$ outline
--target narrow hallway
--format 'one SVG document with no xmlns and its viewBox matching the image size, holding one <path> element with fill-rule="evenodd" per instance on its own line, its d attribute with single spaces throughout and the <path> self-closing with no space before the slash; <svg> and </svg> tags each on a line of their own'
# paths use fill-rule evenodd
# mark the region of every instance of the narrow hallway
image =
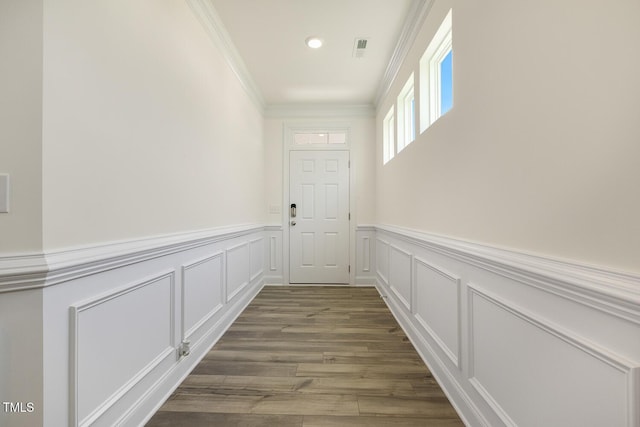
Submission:
<svg viewBox="0 0 640 427">
<path fill-rule="evenodd" d="M 461 420 L 374 288 L 300 286 L 296 287 L 265 287 L 150 421 L 147 426 L 355 426 L 463 426 Z"/>
</svg>

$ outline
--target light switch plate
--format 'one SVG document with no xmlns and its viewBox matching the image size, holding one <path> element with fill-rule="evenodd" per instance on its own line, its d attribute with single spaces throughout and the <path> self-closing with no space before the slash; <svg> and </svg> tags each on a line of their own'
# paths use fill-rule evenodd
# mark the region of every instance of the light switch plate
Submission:
<svg viewBox="0 0 640 427">
<path fill-rule="evenodd" d="M 9 213 L 9 174 L 0 174 L 0 213 Z"/>
<path fill-rule="evenodd" d="M 280 214 L 281 212 L 280 205 L 272 204 L 273 205 L 269 205 L 269 214 Z"/>
</svg>

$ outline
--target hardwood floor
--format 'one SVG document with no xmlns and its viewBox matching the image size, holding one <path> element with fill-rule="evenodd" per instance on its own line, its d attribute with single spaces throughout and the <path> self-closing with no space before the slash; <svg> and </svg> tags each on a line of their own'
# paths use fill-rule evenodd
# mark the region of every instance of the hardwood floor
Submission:
<svg viewBox="0 0 640 427">
<path fill-rule="evenodd" d="M 300 287 L 265 287 L 212 349 L 146 425 L 151 427 L 170 426 L 307 426 L 464 426 L 457 414 L 374 288 L 304 286 Z"/>
</svg>

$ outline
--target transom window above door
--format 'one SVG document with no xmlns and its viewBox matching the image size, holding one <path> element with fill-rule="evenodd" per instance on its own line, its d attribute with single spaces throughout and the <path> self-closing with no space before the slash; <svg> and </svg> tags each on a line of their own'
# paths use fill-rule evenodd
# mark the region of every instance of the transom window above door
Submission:
<svg viewBox="0 0 640 427">
<path fill-rule="evenodd" d="M 293 140 L 295 145 L 339 144 L 346 144 L 347 138 L 347 133 L 343 131 L 295 131 Z"/>
</svg>

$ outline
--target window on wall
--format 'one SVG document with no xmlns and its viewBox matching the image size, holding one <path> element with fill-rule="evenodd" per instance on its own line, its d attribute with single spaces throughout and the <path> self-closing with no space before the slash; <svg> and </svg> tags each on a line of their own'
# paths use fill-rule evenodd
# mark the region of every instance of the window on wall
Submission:
<svg viewBox="0 0 640 427">
<path fill-rule="evenodd" d="M 412 73 L 403 88 L 398 97 L 398 103 L 397 107 L 398 115 L 398 135 L 397 152 L 399 152 L 412 142 L 415 138 L 415 107 L 414 84 L 414 75 Z"/>
<path fill-rule="evenodd" d="M 394 157 L 395 151 L 395 122 L 394 107 L 391 108 L 385 117 L 383 123 L 383 164 L 385 164 Z"/>
<path fill-rule="evenodd" d="M 306 131 L 302 132 L 294 132 L 294 145 L 320 144 L 346 144 L 346 131 Z"/>
<path fill-rule="evenodd" d="M 452 11 L 450 10 L 427 48 L 420 61 L 420 131 L 422 132 L 453 107 L 453 62 L 452 39 Z"/>
</svg>

